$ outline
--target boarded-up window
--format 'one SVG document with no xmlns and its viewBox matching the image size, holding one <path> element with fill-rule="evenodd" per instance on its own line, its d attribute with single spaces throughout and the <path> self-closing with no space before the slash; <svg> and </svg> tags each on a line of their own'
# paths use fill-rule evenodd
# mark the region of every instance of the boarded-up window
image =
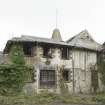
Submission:
<svg viewBox="0 0 105 105">
<path fill-rule="evenodd" d="M 55 70 L 40 70 L 40 87 L 43 88 L 50 88 L 55 86 Z"/>
</svg>

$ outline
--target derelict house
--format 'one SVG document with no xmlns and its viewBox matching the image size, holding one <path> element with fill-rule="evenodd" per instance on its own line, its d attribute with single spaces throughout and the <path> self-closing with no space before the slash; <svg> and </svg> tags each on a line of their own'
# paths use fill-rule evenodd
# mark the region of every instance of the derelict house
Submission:
<svg viewBox="0 0 105 105">
<path fill-rule="evenodd" d="M 81 32 L 77 35 L 64 42 L 62 39 L 59 29 L 54 29 L 51 39 L 35 37 L 33 36 L 27 36 L 15 37 L 8 41 L 4 50 L 4 54 L 7 60 L 8 58 L 8 54 L 14 42 L 22 45 L 24 53 L 24 57 L 27 65 L 33 65 L 34 67 L 34 75 L 35 75 L 33 79 L 34 81 L 32 83 L 28 83 L 26 87 L 27 91 L 33 92 L 34 91 L 38 93 L 42 91 L 43 90 L 47 90 L 51 92 L 61 93 L 61 87 L 60 85 L 61 81 L 61 77 L 63 78 L 64 86 L 66 86 L 68 91 L 70 94 L 75 93 L 90 93 L 96 91 L 102 91 L 102 87 L 100 78 L 100 74 L 97 70 L 97 61 L 98 55 L 102 46 L 96 42 L 94 40 L 88 32 L 89 31 L 85 30 Z M 96 87 L 94 87 L 94 79 L 96 82 Z"/>
</svg>

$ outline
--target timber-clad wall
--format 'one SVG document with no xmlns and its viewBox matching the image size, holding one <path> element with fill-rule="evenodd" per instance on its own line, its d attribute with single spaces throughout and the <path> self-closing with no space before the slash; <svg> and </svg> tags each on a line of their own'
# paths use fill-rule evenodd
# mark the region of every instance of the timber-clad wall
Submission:
<svg viewBox="0 0 105 105">
<path fill-rule="evenodd" d="M 75 91 L 81 93 L 90 93 L 92 92 L 91 81 L 91 66 L 95 66 L 97 64 L 96 60 L 97 62 L 97 56 L 96 52 L 89 51 L 85 50 L 75 50 L 77 49 L 73 50 L 73 55 L 74 69 L 74 73 L 75 81 L 74 79 L 75 83 Z"/>
</svg>

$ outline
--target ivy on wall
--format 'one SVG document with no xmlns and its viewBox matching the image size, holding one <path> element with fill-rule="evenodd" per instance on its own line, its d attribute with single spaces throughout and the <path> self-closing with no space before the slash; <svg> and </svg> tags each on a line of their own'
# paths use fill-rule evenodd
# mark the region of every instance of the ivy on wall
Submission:
<svg viewBox="0 0 105 105">
<path fill-rule="evenodd" d="M 31 79 L 33 75 L 32 76 L 33 72 L 33 67 L 27 66 L 25 64 L 24 58 L 24 54 L 21 46 L 16 44 L 14 45 L 13 45 L 9 54 L 11 62 L 11 64 L 4 64 L 0 65 L 0 94 L 5 95 L 13 95 L 18 93 L 22 91 L 23 88 L 26 83 L 26 82 L 30 82 L 33 80 Z"/>
<path fill-rule="evenodd" d="M 32 69 L 31 67 L 16 65 L 0 65 L 0 94 L 4 95 L 8 95 L 15 94 L 22 91 L 22 89 L 26 83 L 26 82 L 30 82 L 31 80 L 32 73 Z"/>
<path fill-rule="evenodd" d="M 13 45 L 12 46 L 10 50 L 9 55 L 9 56 L 12 63 L 16 65 L 25 65 L 24 54 L 23 49 L 21 45 L 13 43 L 15 44 Z"/>
</svg>

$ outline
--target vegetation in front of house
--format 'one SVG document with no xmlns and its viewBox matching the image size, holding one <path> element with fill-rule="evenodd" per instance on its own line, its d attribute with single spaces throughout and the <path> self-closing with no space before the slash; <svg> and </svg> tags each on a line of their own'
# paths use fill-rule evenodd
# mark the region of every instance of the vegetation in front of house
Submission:
<svg viewBox="0 0 105 105">
<path fill-rule="evenodd" d="M 0 94 L 3 95 L 12 95 L 19 94 L 22 90 L 25 84 L 31 80 L 33 68 L 25 65 L 25 63 L 23 53 L 22 47 L 19 45 L 14 45 L 11 50 L 9 54 L 10 58 L 10 60 L 9 64 L 1 64 L 0 67 Z"/>
<path fill-rule="evenodd" d="M 105 92 L 103 93 L 101 93 L 96 95 L 96 99 L 97 101 L 105 104 Z"/>
<path fill-rule="evenodd" d="M 60 105 L 61 103 L 68 104 L 72 104 L 70 103 L 75 104 L 94 104 L 92 105 L 96 104 L 99 105 L 103 103 L 103 105 L 105 104 L 105 97 L 103 99 L 103 97 L 105 94 L 102 94 L 90 97 L 89 96 L 87 97 L 71 96 L 69 95 L 67 96 L 59 95 L 51 93 L 47 93 L 43 92 L 40 94 L 30 96 L 26 94 L 22 94 L 14 96 L 0 96 L 0 104 L 3 105 L 48 105 L 53 104 L 51 105 L 58 104 Z"/>
<path fill-rule="evenodd" d="M 98 67 L 99 71 L 101 74 L 102 78 L 101 79 L 104 85 L 105 85 L 105 53 L 104 55 L 105 52 L 102 52 L 100 55 L 99 59 L 98 60 Z"/>
<path fill-rule="evenodd" d="M 64 84 L 64 80 L 62 76 L 63 69 L 62 67 L 59 73 L 60 73 L 60 87 L 62 94 L 63 95 L 52 94 L 54 93 L 41 92 L 41 94 L 28 95 L 24 93 L 22 93 L 22 90 L 24 86 L 27 82 L 30 82 L 32 77 L 33 71 L 33 67 L 26 66 L 25 64 L 23 50 L 21 46 L 19 45 L 14 45 L 11 50 L 10 55 L 9 53 L 11 63 L 9 64 L 4 64 L 0 65 L 0 95 L 1 93 L 0 100 L 0 105 L 38 105 L 45 104 L 43 105 L 52 104 L 54 105 L 55 103 L 59 104 L 63 103 L 68 104 L 72 103 L 75 104 L 94 104 L 101 103 L 105 104 L 105 94 L 99 94 L 95 96 L 89 97 L 71 96 L 68 93 L 68 89 L 66 85 Z M 105 73 L 102 68 L 103 79 L 103 83 L 104 81 Z M 105 65 L 104 61 L 103 61 L 102 65 L 103 69 L 105 66 L 103 65 Z"/>
<path fill-rule="evenodd" d="M 59 78 L 60 78 L 59 81 L 60 90 L 62 95 L 67 95 L 69 93 L 67 84 L 66 84 L 64 79 L 63 76 L 64 67 L 63 66 L 60 68 L 59 75 L 60 73 Z"/>
<path fill-rule="evenodd" d="M 25 84 L 29 79 L 30 81 L 31 75 L 31 71 L 33 70 L 29 67 L 25 66 L 11 65 L 0 65 L 0 94 L 5 95 L 13 95 L 18 93 L 21 92 L 22 89 Z"/>
</svg>

